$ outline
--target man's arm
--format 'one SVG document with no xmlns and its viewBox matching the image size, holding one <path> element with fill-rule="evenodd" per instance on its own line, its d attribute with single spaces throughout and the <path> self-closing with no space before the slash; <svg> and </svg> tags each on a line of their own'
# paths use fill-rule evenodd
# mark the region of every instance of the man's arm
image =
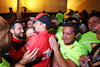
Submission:
<svg viewBox="0 0 100 67">
<path fill-rule="evenodd" d="M 50 37 L 49 40 L 49 44 L 50 42 L 51 47 L 54 51 L 54 56 L 57 63 L 59 67 L 77 67 L 77 66 L 73 61 L 69 59 L 65 60 L 64 59 L 61 55 L 61 54 L 58 48 L 58 45 L 54 37 Z"/>
<path fill-rule="evenodd" d="M 15 64 L 15 67 L 26 67 L 24 65 L 35 60 L 37 56 L 39 49 L 37 49 L 35 48 L 30 54 L 30 50 L 29 50 L 24 54 L 22 58 L 19 62 Z"/>
</svg>

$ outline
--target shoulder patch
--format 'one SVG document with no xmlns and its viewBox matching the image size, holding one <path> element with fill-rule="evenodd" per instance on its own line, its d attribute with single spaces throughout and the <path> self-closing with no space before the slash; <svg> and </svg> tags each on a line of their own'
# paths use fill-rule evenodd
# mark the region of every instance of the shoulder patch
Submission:
<svg viewBox="0 0 100 67">
<path fill-rule="evenodd" d="M 27 44 L 28 46 L 30 43 L 30 41 L 28 41 Z"/>
</svg>

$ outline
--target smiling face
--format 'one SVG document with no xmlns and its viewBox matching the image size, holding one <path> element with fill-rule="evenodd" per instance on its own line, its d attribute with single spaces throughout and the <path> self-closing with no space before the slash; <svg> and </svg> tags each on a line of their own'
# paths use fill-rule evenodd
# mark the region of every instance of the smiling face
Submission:
<svg viewBox="0 0 100 67">
<path fill-rule="evenodd" d="M 42 21 L 36 21 L 33 26 L 36 32 L 40 32 L 46 30 L 46 24 L 41 22 Z"/>
<path fill-rule="evenodd" d="M 100 23 L 100 19 L 98 17 L 94 16 L 90 18 L 89 18 L 88 22 L 88 26 L 91 31 L 93 31 L 95 26 L 96 26 Z"/>
<path fill-rule="evenodd" d="M 22 27 L 21 23 L 15 23 L 14 25 L 14 29 L 10 29 L 13 30 L 11 32 L 13 36 L 14 37 L 18 39 L 21 39 L 23 36 L 24 30 L 23 29 L 23 25 Z"/>
<path fill-rule="evenodd" d="M 33 26 L 34 27 L 36 32 L 40 32 L 41 28 L 42 22 L 38 21 L 36 21 Z"/>
<path fill-rule="evenodd" d="M 33 26 L 34 22 L 30 20 L 27 22 L 27 27 L 29 28 L 33 28 Z"/>
<path fill-rule="evenodd" d="M 75 33 L 73 27 L 67 26 L 65 26 L 63 30 L 63 34 L 62 38 L 65 44 L 69 44 L 70 42 L 74 41 L 75 37 Z"/>
</svg>

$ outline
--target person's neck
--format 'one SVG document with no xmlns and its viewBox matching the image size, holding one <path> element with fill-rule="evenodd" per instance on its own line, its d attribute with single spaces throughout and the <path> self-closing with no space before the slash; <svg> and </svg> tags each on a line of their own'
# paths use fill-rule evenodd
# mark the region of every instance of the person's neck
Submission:
<svg viewBox="0 0 100 67">
<path fill-rule="evenodd" d="M 38 33 L 41 32 L 46 31 L 46 29 L 42 29 L 41 31 L 38 31 Z"/>
<path fill-rule="evenodd" d="M 70 45 L 74 43 L 76 41 L 74 40 L 69 43 L 65 43 L 65 45 Z"/>
<path fill-rule="evenodd" d="M 14 38 L 20 41 L 22 39 L 20 39 L 15 36 L 13 36 Z"/>
</svg>

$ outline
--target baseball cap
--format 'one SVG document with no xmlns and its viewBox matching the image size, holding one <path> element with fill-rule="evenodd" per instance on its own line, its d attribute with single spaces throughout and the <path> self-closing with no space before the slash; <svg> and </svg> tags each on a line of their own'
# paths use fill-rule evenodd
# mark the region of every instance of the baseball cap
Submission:
<svg viewBox="0 0 100 67">
<path fill-rule="evenodd" d="M 31 17 L 29 18 L 33 21 L 40 21 L 46 24 L 48 28 L 49 25 L 50 27 L 51 21 L 51 20 L 49 16 L 44 13 L 40 13 L 35 17 Z"/>
</svg>

